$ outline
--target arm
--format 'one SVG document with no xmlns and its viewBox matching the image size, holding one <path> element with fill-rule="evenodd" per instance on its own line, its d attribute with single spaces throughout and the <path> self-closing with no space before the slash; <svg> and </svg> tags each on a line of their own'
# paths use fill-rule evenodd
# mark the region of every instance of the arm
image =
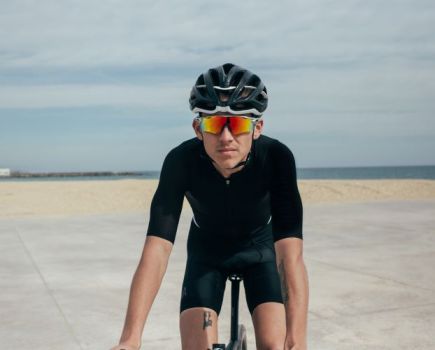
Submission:
<svg viewBox="0 0 435 350">
<path fill-rule="evenodd" d="M 307 350 L 307 339 L 308 289 L 308 277 L 303 258 L 303 236 L 302 232 L 303 220 L 303 207 L 297 184 L 297 179 L 295 158 L 289 148 L 283 144 L 278 142 L 272 150 L 271 154 L 272 160 L 273 179 L 271 187 L 272 203 L 272 221 L 278 270 L 281 282 L 282 292 L 286 315 L 286 324 L 287 332 L 284 350 Z"/>
<path fill-rule="evenodd" d="M 276 258 L 281 284 L 282 292 L 286 315 L 286 322 L 287 330 L 285 348 L 287 350 L 307 350 L 307 326 L 308 306 L 309 292 L 307 271 L 303 259 L 303 240 L 296 238 L 287 238 L 275 241 Z"/>
<path fill-rule="evenodd" d="M 138 349 L 140 348 L 143 329 L 148 315 L 165 273 L 172 248 L 172 243 L 159 237 L 151 236 L 147 236 L 142 255 L 142 256 L 132 281 L 128 306 L 125 322 L 120 341 L 120 345 L 128 345 Z"/>
<path fill-rule="evenodd" d="M 152 201 L 150 211 L 150 219 L 147 232 L 147 236 L 139 265 L 134 275 L 131 287 L 126 319 L 120 341 L 120 346 L 111 349 L 118 350 L 125 348 L 129 350 L 135 350 L 140 348 L 143 329 L 148 315 L 165 273 L 175 237 L 182 207 L 184 194 L 186 186 L 185 168 L 182 155 L 178 149 L 172 149 L 165 158 L 160 175 L 159 184 Z"/>
</svg>

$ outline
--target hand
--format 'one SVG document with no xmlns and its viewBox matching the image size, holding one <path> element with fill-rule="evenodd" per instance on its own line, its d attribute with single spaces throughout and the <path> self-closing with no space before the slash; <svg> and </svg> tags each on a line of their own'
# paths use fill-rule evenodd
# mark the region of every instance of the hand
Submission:
<svg viewBox="0 0 435 350">
<path fill-rule="evenodd" d="M 121 344 L 111 348 L 110 350 L 139 350 L 140 348 L 140 347 L 129 345 L 125 345 Z"/>
</svg>

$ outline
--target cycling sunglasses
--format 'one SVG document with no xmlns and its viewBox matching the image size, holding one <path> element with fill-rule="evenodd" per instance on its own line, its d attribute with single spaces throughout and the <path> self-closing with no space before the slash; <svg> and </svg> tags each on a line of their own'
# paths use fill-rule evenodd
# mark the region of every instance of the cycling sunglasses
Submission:
<svg viewBox="0 0 435 350">
<path fill-rule="evenodd" d="M 233 135 L 237 135 L 251 132 L 259 118 L 252 118 L 247 116 L 221 115 L 214 115 L 212 116 L 198 117 L 194 119 L 199 120 L 200 124 L 201 131 L 217 135 L 221 133 L 225 125 L 229 125 L 229 128 Z"/>
</svg>

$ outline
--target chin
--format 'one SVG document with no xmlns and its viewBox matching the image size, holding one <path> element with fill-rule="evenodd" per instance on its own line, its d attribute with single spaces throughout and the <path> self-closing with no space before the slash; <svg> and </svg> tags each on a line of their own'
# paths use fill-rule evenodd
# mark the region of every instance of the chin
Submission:
<svg viewBox="0 0 435 350">
<path fill-rule="evenodd" d="M 228 169 L 232 168 L 239 163 L 239 161 L 235 159 L 228 159 L 226 160 L 221 161 L 217 164 L 222 168 Z"/>
</svg>

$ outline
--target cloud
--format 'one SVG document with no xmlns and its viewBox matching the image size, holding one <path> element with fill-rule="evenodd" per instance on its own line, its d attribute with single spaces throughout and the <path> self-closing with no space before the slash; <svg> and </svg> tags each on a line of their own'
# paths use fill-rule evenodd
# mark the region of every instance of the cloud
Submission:
<svg viewBox="0 0 435 350">
<path fill-rule="evenodd" d="M 297 140 L 299 146 L 312 142 L 311 135 L 318 135 L 320 143 L 335 145 L 331 138 L 353 135 L 354 140 L 347 139 L 349 152 L 354 148 L 363 149 L 365 141 L 354 136 L 359 132 L 373 142 L 379 142 L 382 134 L 397 143 L 399 135 L 405 137 L 407 132 L 422 139 L 420 153 L 428 154 L 427 145 L 435 146 L 435 133 L 435 128 L 431 118 L 435 111 L 435 48 L 433 37 L 435 30 L 435 2 L 427 0 L 411 1 L 406 0 L 366 1 L 311 0 L 275 3 L 263 1 L 236 2 L 225 0 L 214 3 L 197 0 L 187 1 L 154 1 L 112 0 L 104 1 L 28 0 L 3 3 L 0 15 L 0 118 L 7 113 L 26 110 L 33 116 L 35 109 L 89 109 L 102 108 L 135 109 L 175 115 L 188 114 L 187 98 L 191 86 L 199 74 L 208 68 L 226 62 L 233 62 L 251 69 L 262 77 L 270 93 L 270 106 L 267 112 L 267 127 L 286 141 Z M 63 118 L 70 118 L 72 114 L 66 113 Z M 352 146 L 353 140 L 361 143 Z"/>
<path fill-rule="evenodd" d="M 150 110 L 159 110 L 178 109 L 177 103 L 183 101 L 187 108 L 187 98 L 189 90 L 186 86 L 182 87 L 176 85 L 144 86 L 103 85 L 93 84 L 80 85 L 74 84 L 69 85 L 34 85 L 26 87 L 20 86 L 14 86 L 0 87 L 0 108 L 44 108 L 96 106 L 119 106 L 132 107 L 143 106 Z"/>
<path fill-rule="evenodd" d="M 6 68 L 35 66 L 44 67 L 54 67 L 127 66 L 137 64 L 164 66 L 201 66 L 201 62 L 223 62 L 227 57 L 254 65 L 285 66 L 289 63 L 314 64 L 334 60 L 339 63 L 346 59 L 354 60 L 399 55 L 412 55 L 419 51 L 434 56 L 434 48 L 428 45 L 435 27 L 433 2 L 385 1 L 381 3 L 373 1 L 320 1 L 288 2 L 274 5 L 263 1 L 239 2 L 222 1 L 212 4 L 197 0 L 187 2 L 173 1 L 161 2 L 139 1 L 107 1 L 103 3 L 95 1 L 39 1 L 9 2 L 2 5 L 1 28 L 3 33 L 1 43 L 1 64 Z"/>
</svg>

